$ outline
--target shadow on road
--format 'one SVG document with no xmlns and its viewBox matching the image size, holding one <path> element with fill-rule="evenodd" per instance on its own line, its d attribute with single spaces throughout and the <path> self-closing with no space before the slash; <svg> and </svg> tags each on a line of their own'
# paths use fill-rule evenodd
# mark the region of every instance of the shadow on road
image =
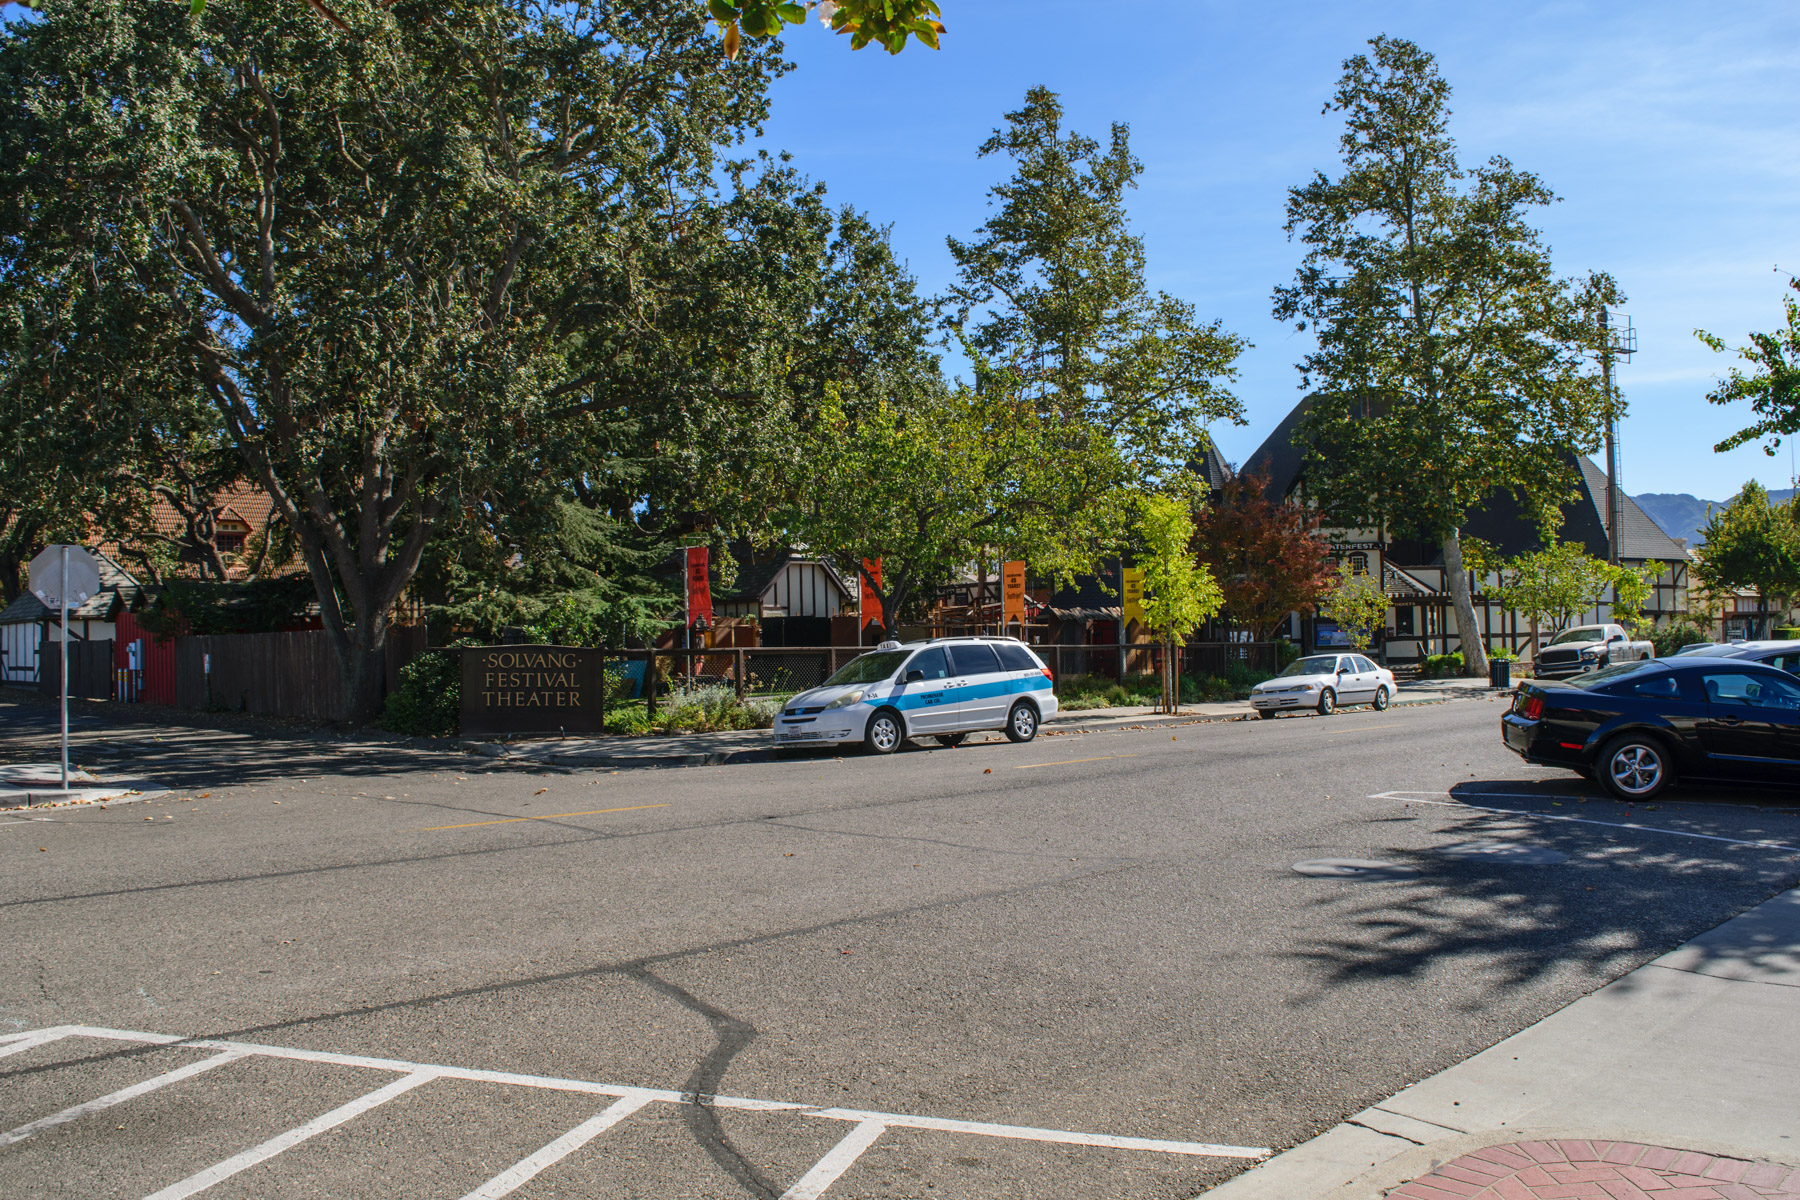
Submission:
<svg viewBox="0 0 1800 1200">
<path fill-rule="evenodd" d="M 1509 780 L 1469 781 L 1427 804 L 1398 797 L 1394 815 L 1374 820 L 1395 826 L 1396 842 L 1418 843 L 1400 832 L 1422 818 L 1434 821 L 1433 847 L 1392 850 L 1381 857 L 1418 870 L 1414 878 L 1368 883 L 1320 880 L 1312 905 L 1328 918 L 1315 927 L 1335 931 L 1291 951 L 1319 972 L 1317 999 L 1333 988 L 1379 979 L 1417 979 L 1464 964 L 1486 976 L 1489 989 L 1509 989 L 1568 972 L 1589 974 L 1597 983 L 1611 980 L 1794 885 L 1800 864 L 1800 819 L 1770 794 L 1699 791 L 1634 808 L 1598 795 L 1592 786 L 1574 778 L 1536 783 Z M 1543 865 L 1448 857 L 1448 847 L 1495 840 L 1566 853 L 1567 860 Z M 1771 926 L 1758 947 L 1718 946 L 1718 954 L 1779 954 L 1781 940 L 1800 941 L 1799 911 L 1787 925 Z M 1483 1004 L 1480 989 L 1465 993 L 1462 1009 L 1476 1012 Z"/>
</svg>

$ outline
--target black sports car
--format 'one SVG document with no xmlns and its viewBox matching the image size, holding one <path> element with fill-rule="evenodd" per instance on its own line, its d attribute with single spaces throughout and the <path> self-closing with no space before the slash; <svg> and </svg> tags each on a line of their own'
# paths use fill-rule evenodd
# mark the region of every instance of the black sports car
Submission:
<svg viewBox="0 0 1800 1200">
<path fill-rule="evenodd" d="M 1534 764 L 1568 768 L 1598 780 L 1622 800 L 1648 800 L 1673 784 L 1677 778 L 1800 787 L 1800 679 L 1772 666 L 1736 659 L 1694 655 L 1641 661 L 1604 668 L 1563 681 L 1531 681 L 1520 686 L 1510 711 L 1501 718 L 1505 745 Z"/>
</svg>

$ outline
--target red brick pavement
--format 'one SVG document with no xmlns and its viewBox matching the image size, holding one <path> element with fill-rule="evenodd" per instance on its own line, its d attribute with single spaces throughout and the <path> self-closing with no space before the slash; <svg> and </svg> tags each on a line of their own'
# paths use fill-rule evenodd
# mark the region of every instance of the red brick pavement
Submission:
<svg viewBox="0 0 1800 1200">
<path fill-rule="evenodd" d="M 1800 1168 L 1624 1142 L 1557 1140 L 1498 1145 L 1475 1151 L 1387 1193 L 1391 1200 L 1800 1200 Z"/>
</svg>

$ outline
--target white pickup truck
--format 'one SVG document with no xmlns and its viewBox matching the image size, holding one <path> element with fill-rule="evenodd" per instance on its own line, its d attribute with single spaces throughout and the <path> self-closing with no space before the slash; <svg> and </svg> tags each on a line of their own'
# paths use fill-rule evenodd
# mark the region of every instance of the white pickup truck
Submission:
<svg viewBox="0 0 1800 1200">
<path fill-rule="evenodd" d="M 1556 635 L 1549 645 L 1538 651 L 1533 673 L 1539 678 L 1562 678 L 1601 667 L 1656 657 L 1654 647 L 1649 641 L 1632 641 L 1621 626 L 1614 624 L 1597 624 L 1572 627 Z"/>
</svg>

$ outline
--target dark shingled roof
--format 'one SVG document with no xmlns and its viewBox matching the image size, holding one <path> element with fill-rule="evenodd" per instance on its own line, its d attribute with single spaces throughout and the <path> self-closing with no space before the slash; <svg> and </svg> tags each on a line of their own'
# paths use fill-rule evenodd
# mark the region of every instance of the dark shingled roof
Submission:
<svg viewBox="0 0 1800 1200">
<path fill-rule="evenodd" d="M 113 619 L 119 607 L 129 609 L 143 589 L 136 579 L 114 560 L 102 553 L 90 550 L 99 564 L 100 592 L 70 612 L 70 620 L 104 621 Z M 23 592 L 0 613 L 0 624 L 33 624 L 48 620 L 54 622 L 60 614 L 46 607 L 28 590 Z"/>
<path fill-rule="evenodd" d="M 1590 555 L 1607 559 L 1609 550 L 1605 524 L 1606 472 L 1585 456 L 1570 456 L 1579 473 L 1578 496 L 1564 507 L 1559 537 L 1583 544 Z M 1297 488 L 1304 470 L 1304 451 L 1294 440 L 1311 401 L 1309 397 L 1296 404 L 1244 465 L 1244 471 L 1268 470 L 1270 497 L 1280 499 Z M 1536 525 L 1513 496 L 1501 492 L 1470 517 L 1463 534 L 1491 543 L 1501 554 L 1511 556 L 1538 548 L 1541 540 Z M 1687 562 L 1689 556 L 1627 495 L 1621 494 L 1620 559 Z M 1441 551 L 1420 564 L 1437 562 Z"/>
</svg>

